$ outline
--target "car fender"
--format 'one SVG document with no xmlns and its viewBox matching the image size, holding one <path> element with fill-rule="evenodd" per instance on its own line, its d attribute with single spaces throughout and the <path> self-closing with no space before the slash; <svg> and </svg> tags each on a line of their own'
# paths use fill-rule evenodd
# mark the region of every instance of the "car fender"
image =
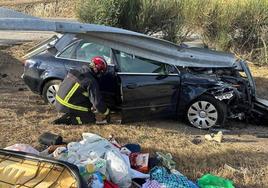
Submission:
<svg viewBox="0 0 268 188">
<path fill-rule="evenodd" d="M 46 83 L 51 80 L 63 80 L 67 74 L 67 71 L 61 72 L 59 71 L 47 70 L 43 72 L 40 77 L 42 80 L 42 82 L 40 82 L 39 89 L 40 93 L 42 93 L 43 88 Z"/>
<path fill-rule="evenodd" d="M 180 114 L 185 112 L 186 108 L 188 107 L 191 102 L 195 100 L 202 95 L 207 94 L 205 95 L 210 95 L 221 101 L 225 99 L 229 100 L 230 99 L 237 94 L 236 90 L 229 85 L 223 82 L 208 79 L 199 77 L 197 80 L 197 77 L 193 77 L 193 78 L 185 80 L 182 81 L 181 90 L 179 97 L 177 108 L 177 112 Z"/>
</svg>

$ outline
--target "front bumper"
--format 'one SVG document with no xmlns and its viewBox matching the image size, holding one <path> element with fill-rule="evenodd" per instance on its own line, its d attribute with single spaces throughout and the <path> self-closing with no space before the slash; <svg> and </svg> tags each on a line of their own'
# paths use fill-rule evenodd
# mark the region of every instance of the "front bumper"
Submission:
<svg viewBox="0 0 268 188">
<path fill-rule="evenodd" d="M 253 101 L 253 112 L 254 112 L 260 117 L 266 120 L 267 122 L 268 120 L 268 100 L 259 98 L 255 98 Z"/>
</svg>

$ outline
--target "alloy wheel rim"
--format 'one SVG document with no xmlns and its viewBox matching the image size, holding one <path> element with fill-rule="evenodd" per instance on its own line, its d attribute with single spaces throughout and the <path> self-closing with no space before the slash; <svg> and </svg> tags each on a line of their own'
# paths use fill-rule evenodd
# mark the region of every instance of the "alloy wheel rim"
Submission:
<svg viewBox="0 0 268 188">
<path fill-rule="evenodd" d="M 205 101 L 198 101 L 194 103 L 193 103 L 188 110 L 187 117 L 188 115 L 188 119 L 192 125 L 198 128 L 209 128 L 215 125 L 218 119 L 218 114 L 217 110 L 215 106 L 209 102 Z"/>
<path fill-rule="evenodd" d="M 50 87 L 48 88 L 46 93 L 47 99 L 49 103 L 54 105 L 56 101 L 56 94 L 59 88 L 59 85 L 50 85 L 52 86 L 48 86 Z"/>
</svg>

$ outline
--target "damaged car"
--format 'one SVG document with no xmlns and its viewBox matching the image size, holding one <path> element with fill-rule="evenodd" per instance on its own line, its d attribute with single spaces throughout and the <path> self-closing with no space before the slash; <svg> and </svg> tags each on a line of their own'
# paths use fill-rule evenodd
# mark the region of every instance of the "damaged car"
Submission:
<svg viewBox="0 0 268 188">
<path fill-rule="evenodd" d="M 64 78 L 69 70 L 89 63 L 94 56 L 102 56 L 107 62 L 109 66 L 107 73 L 99 79 L 101 92 L 109 107 L 115 111 L 121 112 L 123 122 L 140 119 L 167 117 L 185 117 L 192 126 L 202 129 L 207 129 L 215 126 L 224 125 L 227 119 L 236 118 L 240 119 L 261 118 L 267 117 L 268 104 L 266 100 L 257 98 L 255 83 L 246 62 L 229 53 L 219 52 L 207 49 L 188 47 L 184 45 L 177 45 L 173 43 L 135 32 L 106 26 L 73 22 L 49 21 L 37 18 L 0 18 L 0 29 L 32 31 L 53 31 L 60 34 L 35 47 L 25 56 L 24 73 L 22 77 L 31 90 L 43 96 L 45 100 L 51 103 L 55 102 L 55 95 L 60 83 Z"/>
</svg>

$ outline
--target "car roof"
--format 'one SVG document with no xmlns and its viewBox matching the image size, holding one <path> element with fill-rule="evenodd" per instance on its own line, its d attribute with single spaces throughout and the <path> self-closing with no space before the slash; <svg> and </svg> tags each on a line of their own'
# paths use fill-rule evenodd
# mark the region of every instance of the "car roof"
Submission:
<svg viewBox="0 0 268 188">
<path fill-rule="evenodd" d="M 31 16 L 5 8 L 0 8 L 0 30 L 10 30 L 33 31 L 51 31 L 64 34 L 75 34 L 76 37 L 105 45 L 117 50 L 122 51 L 146 58 L 177 66 L 190 67 L 235 67 L 236 59 L 233 54 L 208 50 L 209 49 L 183 47 L 165 40 L 159 39 L 143 34 L 123 29 L 101 25 L 92 24 L 88 24 L 77 22 L 41 19 L 41 18 Z"/>
</svg>

